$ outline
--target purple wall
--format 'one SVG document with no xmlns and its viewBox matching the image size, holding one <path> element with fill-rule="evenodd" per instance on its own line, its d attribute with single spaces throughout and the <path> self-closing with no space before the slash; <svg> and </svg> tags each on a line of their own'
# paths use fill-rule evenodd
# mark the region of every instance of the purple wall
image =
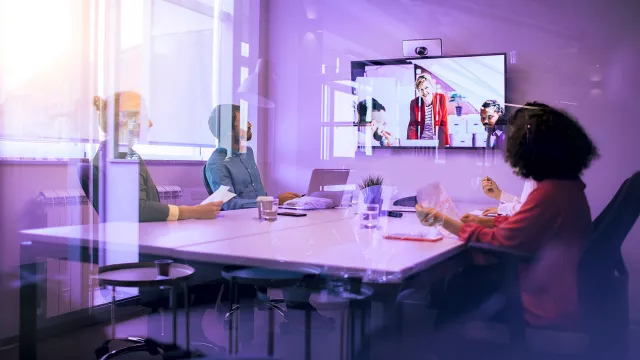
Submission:
<svg viewBox="0 0 640 360">
<path fill-rule="evenodd" d="M 455 0 L 444 2 L 412 0 L 280 0 L 267 2 L 270 76 L 267 95 L 277 104 L 268 117 L 269 131 L 267 171 L 270 190 L 304 192 L 311 169 L 318 167 L 351 167 L 361 176 L 373 173 L 384 175 L 387 182 L 410 194 L 421 185 L 433 180 L 440 180 L 455 199 L 466 201 L 482 198 L 477 179 L 490 174 L 508 191 L 519 193 L 523 184 L 500 159 L 493 165 L 483 165 L 474 152 L 449 152 L 439 158 L 417 151 L 379 151 L 368 157 L 323 159 L 326 147 L 321 137 L 324 106 L 323 88 L 343 90 L 335 80 L 350 80 L 349 62 L 353 60 L 401 57 L 402 39 L 442 38 L 445 55 L 500 52 L 515 52 L 516 62 L 508 64 L 508 102 L 517 104 L 537 100 L 565 109 L 577 117 L 599 146 L 602 156 L 583 177 L 594 216 L 605 206 L 625 178 L 640 168 L 640 160 L 637 139 L 640 129 L 636 106 L 640 93 L 640 72 L 634 60 L 640 58 L 640 44 L 637 40 L 640 25 L 634 23 L 640 14 L 640 3 L 618 0 L 606 3 L 592 0 L 578 2 L 572 1 L 524 1 L 494 0 L 478 2 Z M 632 303 L 640 304 L 640 287 L 636 280 L 640 274 L 640 226 L 636 225 L 625 245 L 624 254 L 631 272 Z M 640 306 L 635 306 L 632 310 L 634 318 L 640 318 Z"/>
</svg>

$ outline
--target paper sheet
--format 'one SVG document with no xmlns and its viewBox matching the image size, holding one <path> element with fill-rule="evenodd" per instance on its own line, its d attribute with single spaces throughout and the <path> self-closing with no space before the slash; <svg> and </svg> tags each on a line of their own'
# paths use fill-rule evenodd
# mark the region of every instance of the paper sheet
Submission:
<svg viewBox="0 0 640 360">
<path fill-rule="evenodd" d="M 216 191 L 201 203 L 202 204 L 213 202 L 221 201 L 225 203 L 237 195 L 233 193 L 228 191 L 229 187 L 227 186 L 220 186 Z"/>
</svg>

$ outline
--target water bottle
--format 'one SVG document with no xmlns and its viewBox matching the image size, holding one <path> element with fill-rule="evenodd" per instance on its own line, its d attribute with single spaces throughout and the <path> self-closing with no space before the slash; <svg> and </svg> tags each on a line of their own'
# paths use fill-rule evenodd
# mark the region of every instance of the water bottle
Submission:
<svg viewBox="0 0 640 360">
<path fill-rule="evenodd" d="M 139 160 L 140 159 L 139 155 L 135 152 L 134 147 L 138 144 L 139 125 L 138 118 L 132 117 L 128 123 L 127 139 L 128 145 L 127 155 L 126 158 L 131 159 Z"/>
</svg>

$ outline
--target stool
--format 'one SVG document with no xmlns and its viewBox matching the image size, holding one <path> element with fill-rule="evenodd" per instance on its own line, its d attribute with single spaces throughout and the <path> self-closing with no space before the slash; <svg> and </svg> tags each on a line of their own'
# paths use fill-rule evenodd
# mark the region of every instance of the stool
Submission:
<svg viewBox="0 0 640 360">
<path fill-rule="evenodd" d="M 224 319 L 229 321 L 229 354 L 238 353 L 238 325 L 236 325 L 235 344 L 235 351 L 234 348 L 233 321 L 233 316 L 236 315 L 240 308 L 237 297 L 237 289 L 236 285 L 248 285 L 253 286 L 258 289 L 291 287 L 296 285 L 306 276 L 306 272 L 299 272 L 267 269 L 237 266 L 225 266 L 222 271 L 222 276 L 229 281 L 229 310 Z M 284 315 L 284 310 L 279 304 L 284 303 L 284 299 L 267 299 L 264 303 L 268 308 L 268 347 L 267 352 L 269 357 L 273 356 L 274 348 L 274 311 L 278 311 L 282 315 Z"/>
<path fill-rule="evenodd" d="M 169 276 L 158 276 L 158 271 L 154 262 L 140 262 L 138 263 L 128 263 L 104 266 L 99 268 L 98 276 L 99 284 L 112 287 L 111 313 L 111 339 L 104 342 L 95 352 L 96 358 L 102 360 L 108 360 L 126 354 L 134 352 L 145 351 L 152 355 L 162 355 L 164 359 L 180 359 L 202 357 L 202 353 L 190 351 L 190 340 L 188 294 L 187 280 L 194 275 L 195 269 L 187 265 L 175 263 L 170 264 L 169 271 Z M 134 344 L 109 352 L 109 343 L 115 339 L 115 291 L 117 287 L 133 287 L 137 288 L 148 287 L 170 288 L 170 300 L 172 311 L 172 341 L 170 345 L 160 343 L 153 340 L 134 337 L 129 337 L 119 340 Z M 179 286 L 183 286 L 185 305 L 186 339 L 186 350 L 180 349 L 177 345 L 177 310 L 176 291 Z"/>
<path fill-rule="evenodd" d="M 329 280 L 326 286 L 329 294 L 343 299 L 348 302 L 348 319 L 345 323 L 345 317 L 344 310 L 341 317 L 340 340 L 340 359 L 344 359 L 346 350 L 348 350 L 347 359 L 355 359 L 356 355 L 356 310 L 360 310 L 361 315 L 360 328 L 360 340 L 363 347 L 367 348 L 366 336 L 367 326 L 366 319 L 370 317 L 371 309 L 371 304 L 369 300 L 374 292 L 372 287 L 362 283 L 362 279 L 357 277 L 347 277 L 337 280 Z M 345 345 L 345 328 L 350 329 L 347 335 L 348 341 Z M 310 359 L 310 349 L 307 349 L 306 359 Z M 305 341 L 311 342 L 308 334 Z"/>
</svg>

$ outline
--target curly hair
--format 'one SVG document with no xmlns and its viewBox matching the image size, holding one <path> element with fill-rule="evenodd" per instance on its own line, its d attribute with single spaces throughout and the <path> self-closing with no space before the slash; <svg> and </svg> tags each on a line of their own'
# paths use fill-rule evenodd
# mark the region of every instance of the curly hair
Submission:
<svg viewBox="0 0 640 360">
<path fill-rule="evenodd" d="M 598 150 L 583 128 L 573 117 L 562 111 L 541 103 L 531 102 L 519 109 L 510 117 L 505 159 L 519 176 L 540 181 L 548 179 L 574 179 L 579 178 L 583 171 L 589 167 L 592 161 L 599 156 Z"/>
</svg>

